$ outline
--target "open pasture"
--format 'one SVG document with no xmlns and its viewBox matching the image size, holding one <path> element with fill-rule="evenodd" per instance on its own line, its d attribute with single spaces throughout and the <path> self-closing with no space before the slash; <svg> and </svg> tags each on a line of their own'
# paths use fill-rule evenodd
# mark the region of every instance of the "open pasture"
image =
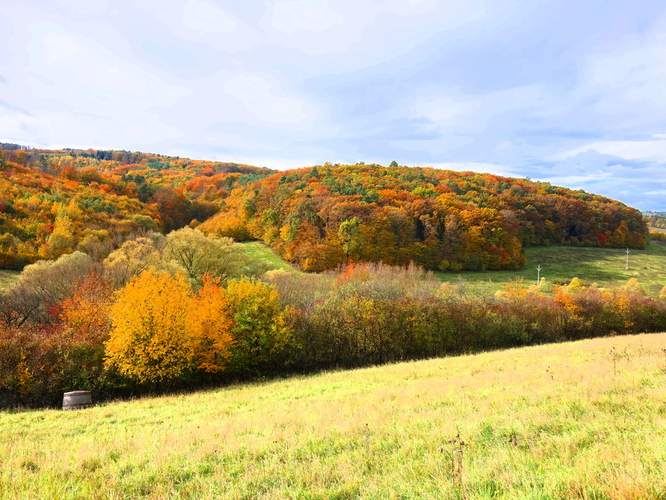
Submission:
<svg viewBox="0 0 666 500">
<path fill-rule="evenodd" d="M 17 278 L 19 274 L 19 271 L 4 270 L 0 270 L 0 290 L 3 290 L 10 286 Z"/>
<path fill-rule="evenodd" d="M 452 273 L 444 272 L 435 273 L 441 280 L 454 283 L 463 281 L 476 293 L 489 295 L 499 290 L 512 281 L 523 279 L 526 285 L 537 282 L 537 266 L 541 267 L 540 276 L 545 277 L 548 283 L 562 283 L 577 277 L 587 284 L 595 283 L 600 287 L 613 287 L 622 285 L 632 278 L 636 278 L 650 297 L 658 297 L 661 290 L 666 284 L 666 246 L 652 242 L 643 250 L 630 249 L 629 258 L 629 269 L 626 271 L 626 253 L 624 249 L 573 247 L 533 247 L 524 249 L 528 264 L 523 269 L 507 271 L 467 272 Z"/>
<path fill-rule="evenodd" d="M 664 498 L 666 490 L 666 334 L 606 338 L 485 353 L 240 385 L 192 394 L 110 403 L 79 411 L 20 411 L 0 413 L 0 498 L 68 499 L 137 498 L 300 498 L 432 498 L 637 499 Z"/>
<path fill-rule="evenodd" d="M 240 243 L 243 254 L 249 259 L 255 263 L 260 264 L 270 269 L 280 269 L 288 271 L 298 272 L 296 268 L 295 268 L 285 261 L 270 248 L 261 242 L 257 241 Z"/>
</svg>

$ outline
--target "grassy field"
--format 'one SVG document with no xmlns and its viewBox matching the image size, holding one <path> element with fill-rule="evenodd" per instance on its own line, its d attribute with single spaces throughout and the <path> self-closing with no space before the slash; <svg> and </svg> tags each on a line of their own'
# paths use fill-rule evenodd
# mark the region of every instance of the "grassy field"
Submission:
<svg viewBox="0 0 666 500">
<path fill-rule="evenodd" d="M 3 290 L 9 286 L 15 281 L 19 274 L 19 272 L 17 271 L 4 270 L 0 270 L 0 290 Z"/>
<path fill-rule="evenodd" d="M 271 268 L 299 272 L 290 264 L 282 259 L 269 247 L 260 242 L 254 241 L 256 242 L 245 242 L 240 244 L 244 254 L 253 261 L 262 263 Z"/>
<path fill-rule="evenodd" d="M 577 276 L 586 284 L 596 283 L 601 287 L 610 287 L 625 284 L 630 278 L 636 278 L 650 296 L 657 297 L 662 288 L 666 285 L 666 246 L 650 243 L 645 250 L 630 250 L 629 259 L 629 270 L 625 270 L 626 260 L 626 253 L 624 249 L 565 247 L 535 247 L 525 249 L 527 264 L 524 269 L 513 271 L 464 272 L 456 273 L 436 273 L 439 278 L 448 282 L 466 281 L 477 291 L 491 294 L 503 288 L 508 282 L 523 278 L 526 284 L 536 283 L 537 275 L 537 265 L 541 266 L 540 276 L 545 278 L 551 283 L 568 281 Z"/>
<path fill-rule="evenodd" d="M 632 278 L 636 278 L 650 296 L 658 297 L 661 290 L 666 284 L 666 246 L 651 242 L 645 250 L 630 250 L 629 259 L 629 269 L 625 270 L 626 262 L 626 253 L 624 249 L 565 247 L 535 247 L 525 249 L 527 264 L 525 268 L 513 271 L 462 272 L 456 273 L 439 272 L 435 274 L 443 281 L 455 283 L 465 282 L 473 293 L 490 296 L 507 284 L 518 279 L 523 279 L 526 284 L 536 283 L 537 275 L 537 265 L 541 266 L 540 276 L 545 277 L 549 283 L 565 282 L 577 277 L 587 284 L 597 283 L 599 287 L 613 287 L 622 285 Z M 258 242 L 242 243 L 243 250 L 249 258 L 263 262 L 276 269 L 295 270 L 291 265 L 280 258 L 268 247 Z"/>
<path fill-rule="evenodd" d="M 519 498 L 542 499 L 654 499 L 666 497 L 666 386 L 665 361 L 666 333 L 600 339 L 330 373 L 226 388 L 194 394 L 111 403 L 73 412 L 49 411 L 0 412 L 0 499 L 207 498 L 333 499 L 354 498 L 436 499 Z"/>
</svg>

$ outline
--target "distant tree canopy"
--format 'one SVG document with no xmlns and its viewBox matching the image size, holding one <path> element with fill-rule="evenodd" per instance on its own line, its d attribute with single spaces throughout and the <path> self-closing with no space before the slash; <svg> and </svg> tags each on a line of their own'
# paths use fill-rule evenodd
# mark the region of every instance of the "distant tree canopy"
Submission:
<svg viewBox="0 0 666 500">
<path fill-rule="evenodd" d="M 394 160 L 388 168 L 377 164 L 325 165 L 282 172 L 233 163 L 201 161 L 136 152 L 92 150 L 35 150 L 7 144 L 0 146 L 0 268 L 19 269 L 38 260 L 53 259 L 78 250 L 87 254 L 97 263 L 112 259 L 104 268 L 116 287 L 141 271 L 132 268 L 133 254 L 143 255 L 138 247 L 119 251 L 126 241 L 133 241 L 159 231 L 165 234 L 193 227 L 218 238 L 230 237 L 237 241 L 260 239 L 285 258 L 310 272 L 334 268 L 343 263 L 366 261 L 405 266 L 412 261 L 426 268 L 452 271 L 519 268 L 525 264 L 522 247 L 538 245 L 604 246 L 642 248 L 647 242 L 647 229 L 640 212 L 614 200 L 541 182 L 476 173 L 401 166 Z M 191 280 L 200 282 L 204 273 L 181 261 Z M 180 233 L 169 241 L 165 255 L 178 259 L 173 242 L 186 236 Z M 239 275 L 237 268 L 222 271 L 230 278 Z M 234 251 L 233 244 L 218 245 L 220 251 Z M 237 258 L 232 265 L 248 266 Z"/>
<path fill-rule="evenodd" d="M 600 196 L 538 182 L 470 172 L 455 172 L 430 168 L 404 167 L 394 162 L 388 167 L 377 165 L 327 165 L 277 173 L 231 193 L 220 212 L 201 225 L 202 231 L 243 239 L 261 239 L 287 259 L 310 271 L 330 269 L 346 262 L 366 261 L 405 265 L 412 261 L 428 269 L 451 270 L 513 269 L 524 266 L 523 246 L 545 245 L 602 246 L 643 248 L 647 240 L 647 229 L 640 212 L 617 201 Z"/>
<path fill-rule="evenodd" d="M 666 228 L 666 213 L 656 212 L 646 212 L 643 214 L 648 224 L 653 227 L 662 228 Z"/>
<path fill-rule="evenodd" d="M 0 143 L 0 268 L 17 270 L 40 259 L 55 259 L 61 255 L 81 250 L 100 262 L 125 241 L 150 231 L 170 232 L 188 225 L 194 227 L 218 212 L 225 199 L 232 191 L 273 173 L 268 169 L 233 163 L 199 161 L 126 151 L 74 150 L 36 150 Z"/>
</svg>

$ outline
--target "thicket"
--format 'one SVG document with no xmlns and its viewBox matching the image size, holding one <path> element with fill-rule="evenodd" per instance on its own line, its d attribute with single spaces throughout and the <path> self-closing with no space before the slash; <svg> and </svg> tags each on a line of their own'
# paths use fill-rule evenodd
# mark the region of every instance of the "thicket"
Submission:
<svg viewBox="0 0 666 500">
<path fill-rule="evenodd" d="M 494 297 L 484 299 L 468 294 L 464 287 L 442 283 L 417 266 L 393 267 L 382 264 L 351 264 L 331 274 L 309 275 L 270 270 L 260 279 L 225 275 L 219 268 L 217 277 L 210 277 L 210 268 L 201 280 L 171 260 L 171 255 L 157 245 L 146 269 L 135 267 L 126 281 L 83 256 L 69 256 L 27 270 L 16 285 L 5 294 L 0 317 L 0 405 L 58 405 L 63 391 L 93 389 L 97 400 L 124 395 L 136 395 L 150 391 L 197 387 L 231 381 L 342 367 L 350 367 L 608 335 L 661 331 L 666 330 L 666 288 L 659 299 L 647 298 L 635 279 L 616 289 L 588 288 L 575 278 L 567 286 L 555 287 L 544 282 L 537 286 L 514 282 Z M 27 287 L 38 274 L 47 286 L 35 296 L 29 295 Z M 62 288 L 62 269 L 80 273 L 72 286 Z"/>
</svg>

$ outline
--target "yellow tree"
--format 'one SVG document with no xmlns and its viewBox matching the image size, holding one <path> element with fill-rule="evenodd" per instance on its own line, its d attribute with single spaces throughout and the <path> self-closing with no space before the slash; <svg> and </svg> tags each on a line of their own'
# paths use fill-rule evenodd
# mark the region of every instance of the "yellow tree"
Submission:
<svg viewBox="0 0 666 500">
<path fill-rule="evenodd" d="M 177 378 L 192 367 L 194 352 L 192 339 L 188 332 L 188 320 L 192 302 L 190 287 L 182 276 L 173 276 L 150 269 L 131 279 L 126 287 L 118 292 L 117 299 L 111 310 L 112 328 L 106 351 L 107 364 L 116 366 L 121 373 L 140 382 L 158 382 Z"/>
<path fill-rule="evenodd" d="M 74 226 L 69 216 L 64 214 L 58 214 L 55 220 L 53 231 L 47 240 L 47 243 L 44 249 L 45 255 L 49 257 L 57 257 L 62 254 L 71 252 L 76 245 L 76 240 L 73 234 Z"/>
</svg>

